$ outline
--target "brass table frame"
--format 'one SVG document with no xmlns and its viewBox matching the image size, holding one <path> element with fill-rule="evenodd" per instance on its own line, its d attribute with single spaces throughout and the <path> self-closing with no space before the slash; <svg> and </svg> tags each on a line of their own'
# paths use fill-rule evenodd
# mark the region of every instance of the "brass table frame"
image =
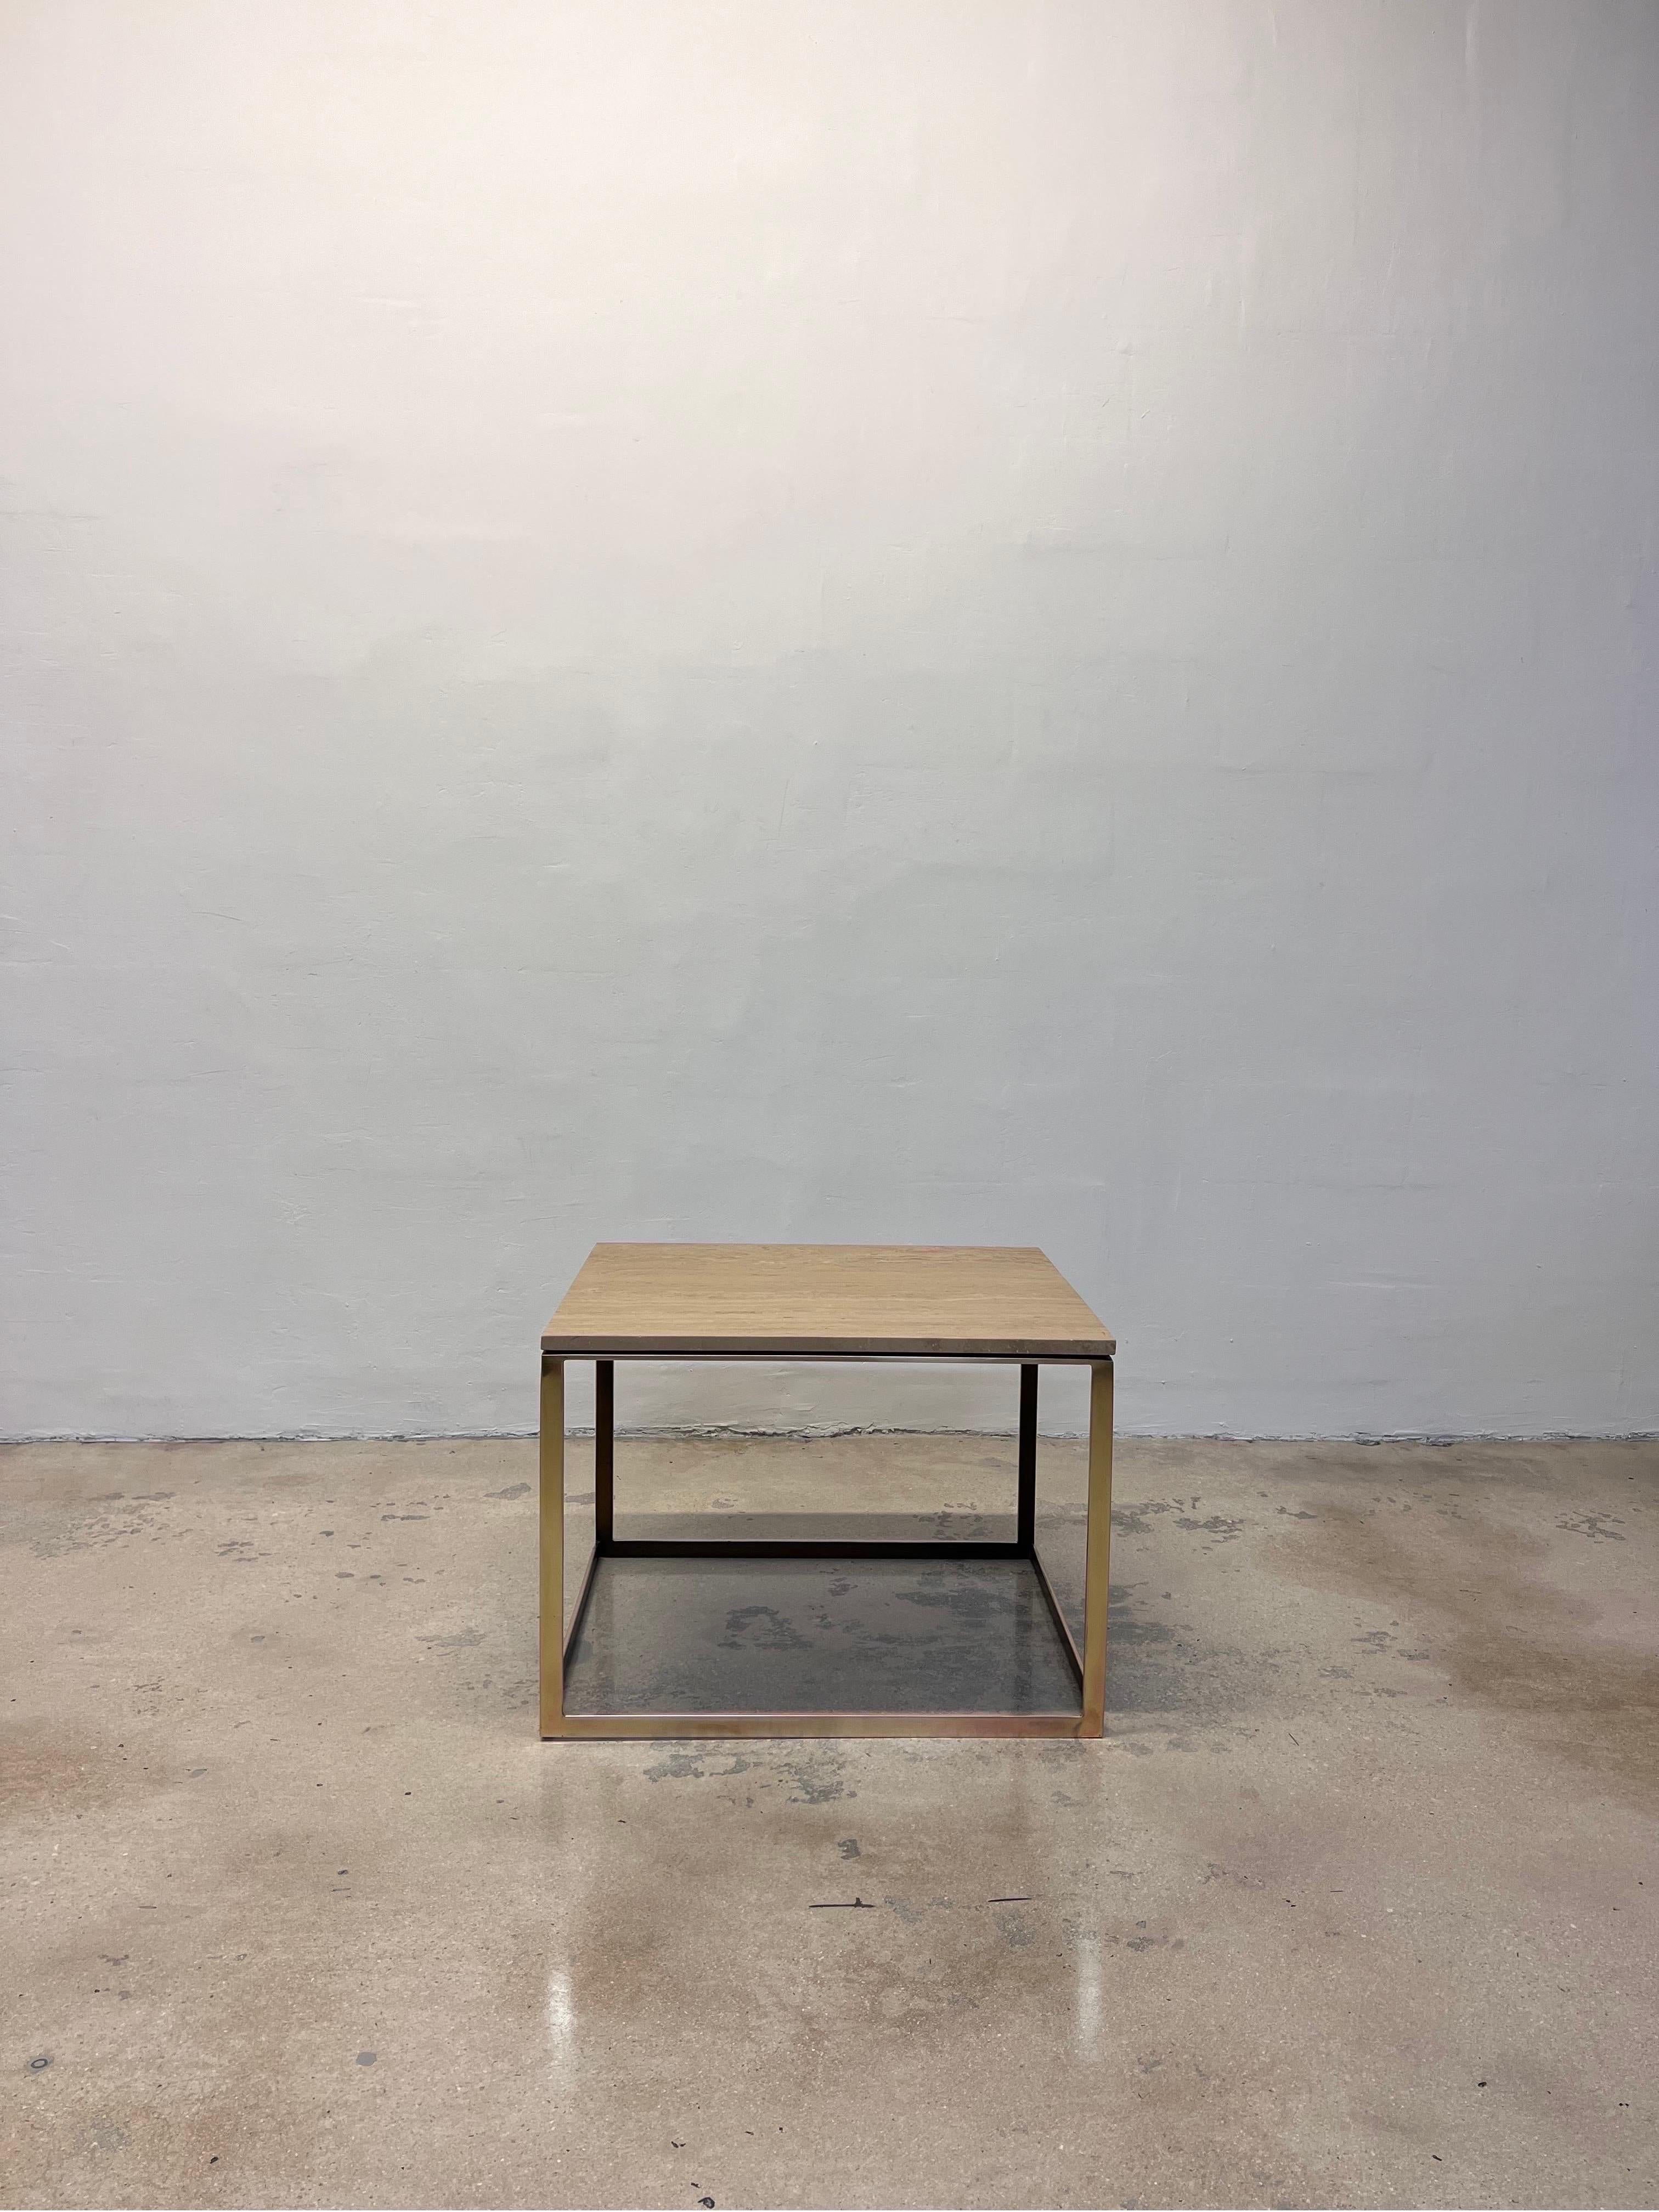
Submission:
<svg viewBox="0 0 1659 2212">
<path fill-rule="evenodd" d="M 541 1364 L 539 1489 L 540 1553 L 540 1733 L 543 1740 L 850 1737 L 1099 1737 L 1103 1735 L 1112 1468 L 1114 1365 L 1112 1358 L 1042 1362 L 1089 1366 L 1091 1389 L 1083 1650 L 1079 1652 L 1036 1549 L 1036 1492 L 1038 1363 L 1021 1361 L 1016 1534 L 1013 1542 L 880 1542 L 824 1540 L 618 1540 L 614 1534 L 614 1357 L 596 1357 L 595 1543 L 568 1630 L 563 1632 L 565 1542 L 565 1358 L 544 1352 Z M 1079 1692 L 1077 1712 L 872 1711 L 570 1713 L 565 1710 L 565 1674 L 602 1559 L 633 1557 L 973 1559 L 1027 1560 L 1033 1568 Z"/>
</svg>

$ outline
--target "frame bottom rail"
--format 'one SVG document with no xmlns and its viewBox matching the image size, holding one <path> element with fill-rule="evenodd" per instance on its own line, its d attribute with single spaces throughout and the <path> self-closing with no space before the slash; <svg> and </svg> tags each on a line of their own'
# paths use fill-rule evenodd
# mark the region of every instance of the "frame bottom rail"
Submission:
<svg viewBox="0 0 1659 2212">
<path fill-rule="evenodd" d="M 555 1728 L 542 1730 L 542 1740 L 724 1740 L 915 1737 L 961 1738 L 1072 1737 L 1101 1734 L 1079 1713 L 963 1713 L 919 1711 L 913 1712 L 738 1714 L 688 1713 L 564 1714 Z"/>
</svg>

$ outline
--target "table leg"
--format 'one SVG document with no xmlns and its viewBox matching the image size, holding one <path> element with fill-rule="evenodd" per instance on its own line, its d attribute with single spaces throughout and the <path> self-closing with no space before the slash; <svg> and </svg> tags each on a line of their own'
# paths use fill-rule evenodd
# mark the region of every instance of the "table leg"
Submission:
<svg viewBox="0 0 1659 2212">
<path fill-rule="evenodd" d="M 605 1549 L 614 1539 L 614 1360 L 595 1360 L 595 1539 L 597 1548 Z"/>
<path fill-rule="evenodd" d="M 1104 1728 L 1110 1536 L 1114 1398 L 1114 1364 L 1107 1359 L 1091 1364 L 1083 1666 L 1083 1710 L 1079 1735 L 1101 1737 Z"/>
<path fill-rule="evenodd" d="M 1022 1553 L 1030 1555 L 1035 1546 L 1037 1432 L 1038 1366 L 1033 1363 L 1021 1366 L 1018 1456 L 1018 1503 L 1016 1540 Z"/>
<path fill-rule="evenodd" d="M 564 1361 L 545 1354 L 542 1357 L 539 1416 L 539 1622 L 540 1735 L 546 1738 L 563 1734 L 564 1507 Z"/>
</svg>

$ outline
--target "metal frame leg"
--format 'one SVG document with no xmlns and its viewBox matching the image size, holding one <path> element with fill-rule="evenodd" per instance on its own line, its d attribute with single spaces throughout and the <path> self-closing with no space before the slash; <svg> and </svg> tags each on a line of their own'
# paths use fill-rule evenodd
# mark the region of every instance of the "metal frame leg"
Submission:
<svg viewBox="0 0 1659 2212">
<path fill-rule="evenodd" d="M 614 1539 L 614 1361 L 601 1359 L 595 1362 L 595 1543 L 599 1550 L 606 1549 Z"/>
<path fill-rule="evenodd" d="M 1079 1735 L 1098 1737 L 1104 1734 L 1105 1692 L 1109 1604 L 1115 1364 L 1110 1359 L 1091 1364 L 1084 1637 L 1082 1663 L 1083 1712 Z"/>
<path fill-rule="evenodd" d="M 539 1704 L 541 1735 L 545 1739 L 563 1733 L 564 1613 L 564 1361 L 545 1353 L 542 1356 L 539 1410 Z"/>
<path fill-rule="evenodd" d="M 1033 1363 L 1021 1366 L 1018 1456 L 1017 1543 L 1022 1553 L 1030 1557 L 1035 1550 L 1037 1425 L 1038 1366 Z"/>
</svg>

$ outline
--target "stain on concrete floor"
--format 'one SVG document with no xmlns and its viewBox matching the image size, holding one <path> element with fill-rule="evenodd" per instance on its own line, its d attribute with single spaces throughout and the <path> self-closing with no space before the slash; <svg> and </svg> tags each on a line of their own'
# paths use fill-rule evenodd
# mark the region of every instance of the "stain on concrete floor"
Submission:
<svg viewBox="0 0 1659 2212">
<path fill-rule="evenodd" d="M 540 1745 L 534 1737 L 534 1446 L 468 1443 L 11 1448 L 0 1456 L 3 1976 L 0 2200 L 10 2204 L 1650 2204 L 1659 2200 L 1658 1454 L 1652 1446 L 1123 1445 L 1119 1463 L 1108 1741 Z M 619 1499 L 639 1512 L 947 1511 L 994 1534 L 1012 1496 L 1012 1440 L 623 1441 Z M 1044 1444 L 1045 1551 L 1058 1583 L 1076 1577 L 1082 1453 Z"/>
</svg>

